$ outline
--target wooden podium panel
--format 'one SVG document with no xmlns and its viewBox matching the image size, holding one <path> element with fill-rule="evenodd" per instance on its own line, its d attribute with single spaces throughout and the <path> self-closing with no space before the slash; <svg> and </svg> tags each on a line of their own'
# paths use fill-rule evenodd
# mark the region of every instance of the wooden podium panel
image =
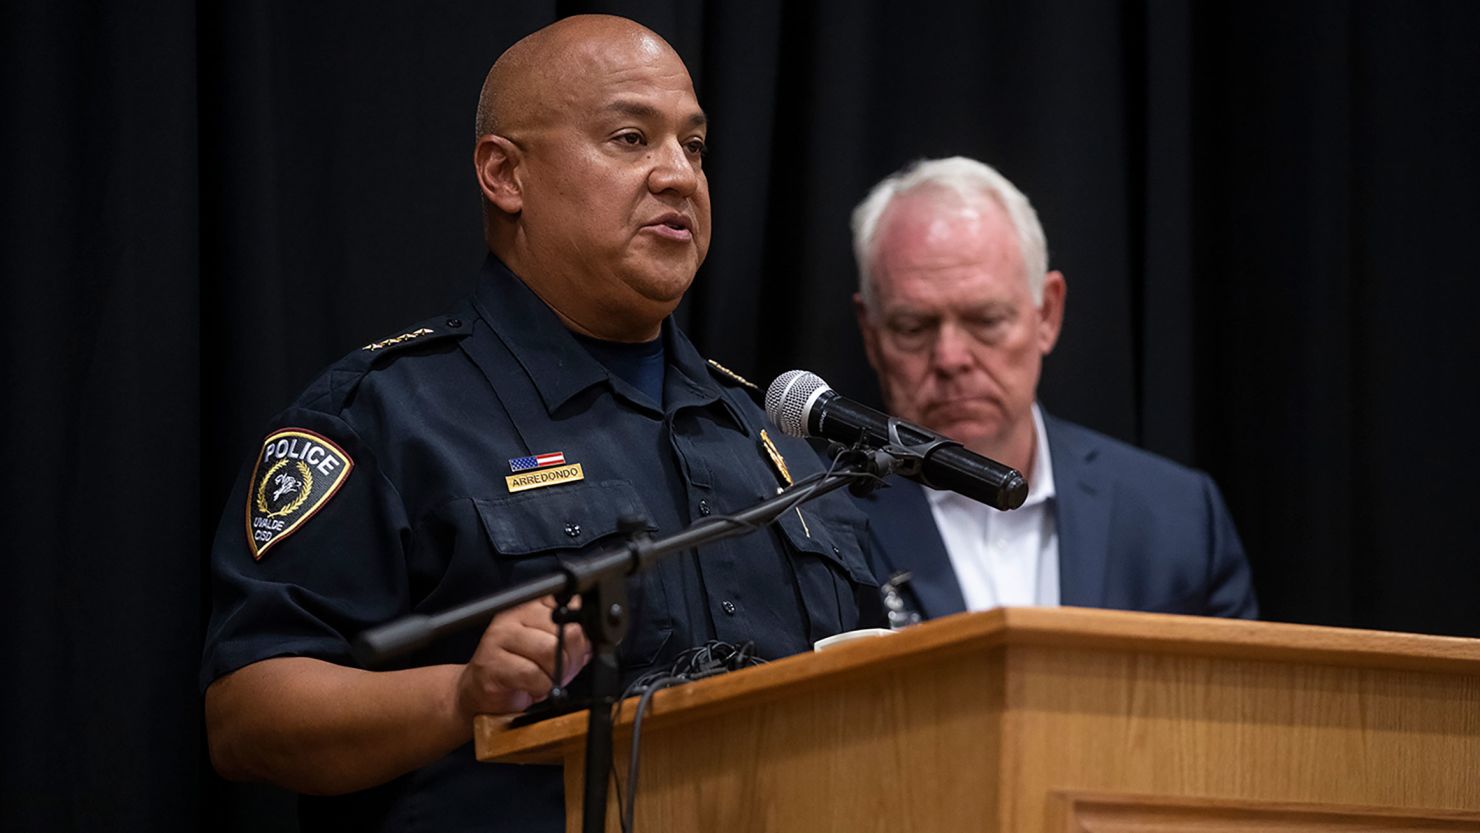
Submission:
<svg viewBox="0 0 1480 833">
<path fill-rule="evenodd" d="M 932 621 L 895 635 L 860 641 L 660 692 L 644 722 L 636 824 L 641 831 L 1001 831 L 1480 830 L 1480 641 L 1278 624 L 1079 609 L 1008 608 Z M 474 727 L 479 759 L 566 765 L 568 830 L 579 829 L 584 714 L 510 730 L 505 717 L 481 716 Z M 633 703 L 624 705 L 617 731 L 618 768 L 624 778 Z"/>
</svg>

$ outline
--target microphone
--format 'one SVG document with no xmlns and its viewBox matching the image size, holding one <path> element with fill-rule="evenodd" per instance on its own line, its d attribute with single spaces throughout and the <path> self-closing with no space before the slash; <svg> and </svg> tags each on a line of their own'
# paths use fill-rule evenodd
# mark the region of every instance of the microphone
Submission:
<svg viewBox="0 0 1480 833">
<path fill-rule="evenodd" d="M 857 443 L 876 449 L 895 444 L 906 446 L 923 446 L 918 473 L 899 472 L 931 488 L 951 491 L 1001 510 L 1016 509 L 1025 501 L 1029 485 L 1018 471 L 962 447 L 959 443 L 920 426 L 898 420 L 841 396 L 816 374 L 802 370 L 790 370 L 777 377 L 768 388 L 765 405 L 767 415 L 784 433 L 798 437 L 819 437 L 850 445 Z"/>
</svg>

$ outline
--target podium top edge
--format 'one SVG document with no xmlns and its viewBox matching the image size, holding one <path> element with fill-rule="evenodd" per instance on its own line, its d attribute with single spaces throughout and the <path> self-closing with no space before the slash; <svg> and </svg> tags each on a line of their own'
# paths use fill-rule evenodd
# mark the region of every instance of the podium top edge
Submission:
<svg viewBox="0 0 1480 833">
<path fill-rule="evenodd" d="M 750 669 L 659 692 L 653 699 L 652 715 L 713 707 L 727 700 L 752 702 L 769 699 L 806 685 L 965 653 L 1017 646 L 1084 651 L 1190 656 L 1235 661 L 1273 662 L 1398 671 L 1415 671 L 1480 677 L 1480 640 L 1462 638 L 1245 620 L 1065 607 L 1048 608 L 1014 607 L 958 614 L 926 622 L 888 637 L 852 641 L 819 653 L 799 654 Z M 479 760 L 556 763 L 569 745 L 581 743 L 586 716 L 582 711 L 516 729 L 508 729 L 509 716 L 485 715 L 475 718 L 475 738 Z M 631 723 L 634 701 L 627 701 L 618 716 L 618 732 Z"/>
</svg>

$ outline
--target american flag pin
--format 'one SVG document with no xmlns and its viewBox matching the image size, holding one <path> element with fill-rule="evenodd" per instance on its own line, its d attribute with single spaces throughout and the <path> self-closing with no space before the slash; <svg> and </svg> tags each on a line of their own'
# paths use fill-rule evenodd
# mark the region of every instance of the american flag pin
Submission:
<svg viewBox="0 0 1480 833">
<path fill-rule="evenodd" d="M 565 456 L 563 452 L 552 452 L 513 458 L 509 460 L 510 471 L 516 473 L 553 466 L 565 465 Z"/>
</svg>

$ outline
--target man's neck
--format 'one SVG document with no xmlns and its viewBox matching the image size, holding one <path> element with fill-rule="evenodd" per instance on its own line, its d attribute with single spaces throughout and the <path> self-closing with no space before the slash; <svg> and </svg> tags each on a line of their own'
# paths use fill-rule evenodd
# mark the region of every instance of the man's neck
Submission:
<svg viewBox="0 0 1480 833">
<path fill-rule="evenodd" d="M 600 329 L 580 321 L 546 299 L 536 287 L 530 286 L 531 290 L 544 301 L 556 315 L 565 327 L 573 332 L 585 337 L 602 341 L 635 344 L 652 342 L 660 337 L 662 321 L 653 322 L 641 321 L 627 325 L 615 318 L 604 320 Z"/>
<path fill-rule="evenodd" d="M 1032 477 L 1037 447 L 1037 437 L 1035 421 L 1030 413 L 1014 429 L 1013 434 L 1003 442 L 991 447 L 972 445 L 968 449 L 1015 469 L 1026 478 Z"/>
<path fill-rule="evenodd" d="M 579 300 L 587 296 L 580 286 L 569 286 L 563 291 L 555 284 L 570 281 L 570 277 L 557 270 L 553 273 L 540 268 L 521 255 L 518 247 L 510 247 L 505 250 L 493 249 L 494 255 L 548 307 L 568 330 L 589 338 L 605 341 L 624 343 L 644 343 L 653 341 L 661 335 L 662 321 L 666 316 L 624 314 L 618 309 L 595 310 L 582 308 Z"/>
</svg>

